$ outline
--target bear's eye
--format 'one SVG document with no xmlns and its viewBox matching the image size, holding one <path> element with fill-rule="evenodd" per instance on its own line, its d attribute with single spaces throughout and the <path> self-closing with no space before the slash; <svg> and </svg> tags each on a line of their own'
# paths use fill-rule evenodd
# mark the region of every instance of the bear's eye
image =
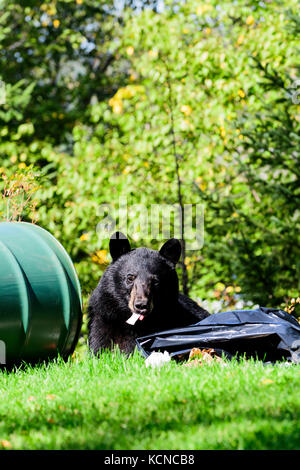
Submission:
<svg viewBox="0 0 300 470">
<path fill-rule="evenodd" d="M 132 283 L 135 279 L 135 275 L 131 274 L 128 274 L 126 278 L 126 279 L 128 283 Z"/>
</svg>

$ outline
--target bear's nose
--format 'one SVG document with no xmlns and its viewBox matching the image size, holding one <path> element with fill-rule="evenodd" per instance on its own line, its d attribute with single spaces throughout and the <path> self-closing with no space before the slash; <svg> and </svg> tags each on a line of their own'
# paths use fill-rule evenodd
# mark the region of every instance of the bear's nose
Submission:
<svg viewBox="0 0 300 470">
<path fill-rule="evenodd" d="M 147 299 L 144 299 L 140 300 L 136 300 L 134 304 L 134 309 L 142 313 L 147 311 L 148 303 Z"/>
</svg>

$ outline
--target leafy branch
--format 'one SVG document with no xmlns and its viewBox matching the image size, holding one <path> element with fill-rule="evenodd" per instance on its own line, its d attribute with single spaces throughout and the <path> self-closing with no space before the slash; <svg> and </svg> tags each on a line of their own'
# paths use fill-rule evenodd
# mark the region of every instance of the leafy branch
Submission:
<svg viewBox="0 0 300 470">
<path fill-rule="evenodd" d="M 36 209 L 37 201 L 32 199 L 40 187 L 37 181 L 39 174 L 34 170 L 33 165 L 27 167 L 24 163 L 24 169 L 23 167 L 12 175 L 8 176 L 4 173 L 0 176 L 4 184 L 4 188 L 1 194 L 2 196 L 3 210 L 0 214 L 0 218 L 7 222 L 20 221 L 25 218 L 25 211 L 26 215 L 31 214 L 31 222 L 35 224 L 37 217 Z"/>
<path fill-rule="evenodd" d="M 180 175 L 180 156 L 177 151 L 176 145 L 176 141 L 174 119 L 174 104 L 170 71 L 168 64 L 165 58 L 160 55 L 161 59 L 165 66 L 166 70 L 166 82 L 168 89 L 168 103 L 170 111 L 170 117 L 172 145 L 175 166 L 177 186 L 177 195 L 178 201 L 180 208 L 180 231 L 182 251 L 181 265 L 182 269 L 182 287 L 184 295 L 188 295 L 188 275 L 186 261 L 186 246 L 184 234 L 184 207 L 182 191 L 182 183 Z"/>
</svg>

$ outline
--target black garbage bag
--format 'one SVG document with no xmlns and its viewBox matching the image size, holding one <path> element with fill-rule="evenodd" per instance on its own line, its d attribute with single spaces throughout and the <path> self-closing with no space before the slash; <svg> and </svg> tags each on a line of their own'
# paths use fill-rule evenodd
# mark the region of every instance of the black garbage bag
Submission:
<svg viewBox="0 0 300 470">
<path fill-rule="evenodd" d="M 221 353 L 230 358 L 234 356 L 238 358 L 242 356 L 247 358 L 252 357 L 265 361 L 288 360 L 296 363 L 300 362 L 300 325 L 294 317 L 280 309 L 260 307 L 254 310 L 234 310 L 213 314 L 201 321 L 187 327 L 172 329 L 141 337 L 136 340 L 138 350 L 147 358 L 153 351 L 168 352 L 173 359 L 183 359 L 194 347 L 201 348 L 213 348 L 216 352 Z"/>
</svg>

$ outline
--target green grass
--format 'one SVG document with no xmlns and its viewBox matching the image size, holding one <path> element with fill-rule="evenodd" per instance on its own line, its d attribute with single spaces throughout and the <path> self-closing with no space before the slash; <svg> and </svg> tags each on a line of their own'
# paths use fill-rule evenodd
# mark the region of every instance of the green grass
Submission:
<svg viewBox="0 0 300 470">
<path fill-rule="evenodd" d="M 0 372 L 0 447 L 16 449 L 126 449 L 160 450 L 235 449 L 300 449 L 300 396 L 299 392 L 300 382 L 299 366 L 273 366 L 254 361 L 231 362 L 225 367 L 218 363 L 197 368 L 188 368 L 174 362 L 159 369 L 146 369 L 144 359 L 137 353 L 128 360 L 118 353 L 106 353 L 99 359 L 88 357 L 73 359 L 65 363 L 60 360 L 45 365 L 20 369 L 10 372 Z"/>
</svg>

